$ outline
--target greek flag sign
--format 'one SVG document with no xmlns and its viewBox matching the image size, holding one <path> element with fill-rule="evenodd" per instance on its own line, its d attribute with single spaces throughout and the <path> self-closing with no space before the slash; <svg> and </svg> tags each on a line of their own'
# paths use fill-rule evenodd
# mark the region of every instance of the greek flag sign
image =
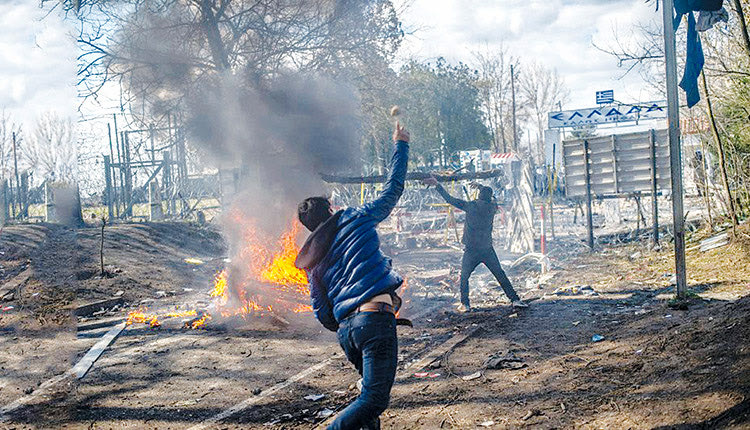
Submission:
<svg viewBox="0 0 750 430">
<path fill-rule="evenodd" d="M 667 113 L 666 102 L 661 101 L 635 105 L 619 105 L 558 112 L 550 112 L 548 115 L 548 128 L 575 127 L 579 126 L 639 121 L 640 120 L 665 118 Z"/>
<path fill-rule="evenodd" d="M 609 104 L 614 102 L 614 97 L 613 90 L 607 90 L 605 91 L 597 91 L 596 94 L 596 103 L 599 104 Z"/>
</svg>

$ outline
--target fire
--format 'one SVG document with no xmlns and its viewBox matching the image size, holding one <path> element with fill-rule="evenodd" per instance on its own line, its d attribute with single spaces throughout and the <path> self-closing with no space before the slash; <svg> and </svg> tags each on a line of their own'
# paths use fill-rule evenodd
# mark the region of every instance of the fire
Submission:
<svg viewBox="0 0 750 430">
<path fill-rule="evenodd" d="M 181 312 L 177 311 L 168 313 L 163 316 L 168 317 L 179 317 L 196 316 L 198 311 L 194 310 L 186 310 L 188 311 L 183 311 Z"/>
<path fill-rule="evenodd" d="M 161 326 L 157 316 L 153 315 L 147 315 L 144 311 L 140 310 L 136 310 L 129 313 L 126 319 L 126 325 L 131 325 L 135 323 L 143 323 L 147 324 L 153 328 Z"/>
<path fill-rule="evenodd" d="M 408 283 L 408 279 L 404 278 L 403 282 L 400 288 L 399 296 L 401 297 L 402 301 L 401 305 L 399 309 L 395 314 L 396 318 L 402 317 L 401 316 L 402 311 L 406 312 L 411 302 L 412 291 L 409 288 Z"/>
<path fill-rule="evenodd" d="M 299 303 L 309 301 L 309 290 L 306 272 L 296 268 L 294 263 L 300 249 L 296 242 L 301 225 L 295 222 L 288 231 L 284 233 L 278 241 L 281 249 L 275 253 L 268 247 L 269 239 L 259 235 L 252 223 L 236 212 L 230 215 L 237 226 L 242 229 L 241 234 L 245 244 L 238 257 L 243 265 L 233 268 L 232 296 L 230 297 L 229 273 L 225 269 L 216 274 L 212 289 L 209 294 L 214 299 L 219 312 L 224 316 L 241 315 L 263 315 L 267 313 L 292 312 L 299 313 L 312 311 L 312 307 Z"/>
<path fill-rule="evenodd" d="M 299 227 L 299 223 L 294 223 L 292 229 L 281 237 L 282 250 L 274 256 L 270 264 L 264 267 L 260 274 L 260 280 L 277 285 L 277 288 L 284 290 L 290 289 L 305 296 L 309 295 L 308 280 L 305 272 L 295 267 L 295 260 L 299 252 L 299 248 L 296 243 Z"/>
<path fill-rule="evenodd" d="M 147 313 L 147 309 L 140 309 L 129 312 L 126 319 L 126 325 L 131 325 L 137 323 L 141 323 L 149 325 L 149 327 L 154 328 L 162 327 L 159 318 L 169 318 L 195 316 L 198 315 L 198 311 L 192 310 L 178 311 L 178 310 L 161 315 L 151 314 Z M 205 314 L 209 319 L 211 315 Z M 194 329 L 198 327 L 190 327 Z"/>
<path fill-rule="evenodd" d="M 222 305 L 226 304 L 227 298 L 227 273 L 226 268 L 215 275 L 214 282 L 214 288 L 209 294 L 210 297 L 219 298 L 224 302 L 220 304 Z"/>
<path fill-rule="evenodd" d="M 313 309 L 311 305 L 306 305 L 300 304 L 292 310 L 295 313 L 313 312 Z"/>
<path fill-rule="evenodd" d="M 211 319 L 211 315 L 207 313 L 203 313 L 201 317 L 185 323 L 186 328 L 196 329 L 203 328 L 206 326 L 207 321 Z"/>
</svg>

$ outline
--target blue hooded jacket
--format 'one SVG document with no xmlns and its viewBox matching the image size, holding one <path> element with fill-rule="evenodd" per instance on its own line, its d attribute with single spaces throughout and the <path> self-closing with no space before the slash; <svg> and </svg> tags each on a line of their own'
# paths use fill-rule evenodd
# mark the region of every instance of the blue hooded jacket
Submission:
<svg viewBox="0 0 750 430">
<path fill-rule="evenodd" d="M 409 146 L 407 142 L 398 141 L 391 161 L 389 174 L 383 190 L 377 199 L 358 208 L 347 208 L 336 213 L 313 232 L 302 247 L 295 263 L 300 268 L 307 272 L 315 317 L 328 329 L 334 331 L 338 329 L 338 323 L 357 307 L 376 295 L 395 292 L 404 280 L 391 268 L 391 260 L 381 252 L 376 226 L 391 213 L 403 192 L 407 168 Z"/>
</svg>

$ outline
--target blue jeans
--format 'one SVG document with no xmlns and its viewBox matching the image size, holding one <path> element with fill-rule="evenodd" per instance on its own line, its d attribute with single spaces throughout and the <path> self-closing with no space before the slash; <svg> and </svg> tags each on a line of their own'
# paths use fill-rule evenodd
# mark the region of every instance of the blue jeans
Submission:
<svg viewBox="0 0 750 430">
<path fill-rule="evenodd" d="M 469 279 L 473 271 L 480 263 L 484 263 L 494 276 L 511 302 L 520 300 L 510 281 L 502 268 L 494 248 L 478 249 L 466 247 L 462 259 L 460 282 L 461 303 L 469 307 Z"/>
<path fill-rule="evenodd" d="M 374 430 L 379 429 L 379 415 L 387 408 L 390 398 L 390 393 L 396 373 L 398 348 L 396 332 L 396 322 L 394 314 L 379 312 L 359 312 L 341 322 L 337 333 L 339 342 L 347 357 L 362 377 L 362 391 L 359 397 L 342 411 L 327 430 L 357 430 L 361 429 Z"/>
</svg>

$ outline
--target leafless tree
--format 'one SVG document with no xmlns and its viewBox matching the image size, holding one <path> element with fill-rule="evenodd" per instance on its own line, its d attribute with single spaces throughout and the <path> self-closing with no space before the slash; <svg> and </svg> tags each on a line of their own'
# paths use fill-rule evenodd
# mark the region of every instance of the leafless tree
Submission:
<svg viewBox="0 0 750 430">
<path fill-rule="evenodd" d="M 43 5 L 64 8 L 80 20 L 79 44 L 84 51 L 79 58 L 79 77 L 82 97 L 95 100 L 107 83 L 113 82 L 121 86 L 123 105 L 138 117 L 150 113 L 149 122 L 154 122 L 153 114 L 177 111 L 181 100 L 190 95 L 205 82 L 229 74 L 256 89 L 283 70 L 322 70 L 334 74 L 346 69 L 363 71 L 374 59 L 386 59 L 396 50 L 403 34 L 391 0 L 364 1 L 304 0 L 71 0 L 41 0 Z"/>
<path fill-rule="evenodd" d="M 538 63 L 531 63 L 524 67 L 519 78 L 519 87 L 523 102 L 529 113 L 530 121 L 537 131 L 535 148 L 528 148 L 539 164 L 543 163 L 545 154 L 544 149 L 544 130 L 546 125 L 548 113 L 554 109 L 559 102 L 563 103 L 567 100 L 569 93 L 562 79 L 555 69 L 551 70 Z"/>
<path fill-rule="evenodd" d="M 16 136 L 16 152 L 20 151 L 21 140 L 21 127 L 13 121 L 12 117 L 4 109 L 0 113 L 0 183 L 9 178 L 14 177 L 14 163 L 13 132 Z"/>
<path fill-rule="evenodd" d="M 71 119 L 64 119 L 51 111 L 42 115 L 37 121 L 31 137 L 26 143 L 23 153 L 26 163 L 40 177 L 51 180 L 73 183 L 77 180 L 77 143 L 74 125 Z"/>
<path fill-rule="evenodd" d="M 512 147 L 513 140 L 510 86 L 510 66 L 519 67 L 519 59 L 509 54 L 506 47 L 502 45 L 494 51 L 487 47 L 482 50 L 473 53 L 475 64 L 479 74 L 478 84 L 488 125 L 492 134 L 493 142 L 493 149 L 497 152 L 505 152 Z"/>
</svg>

